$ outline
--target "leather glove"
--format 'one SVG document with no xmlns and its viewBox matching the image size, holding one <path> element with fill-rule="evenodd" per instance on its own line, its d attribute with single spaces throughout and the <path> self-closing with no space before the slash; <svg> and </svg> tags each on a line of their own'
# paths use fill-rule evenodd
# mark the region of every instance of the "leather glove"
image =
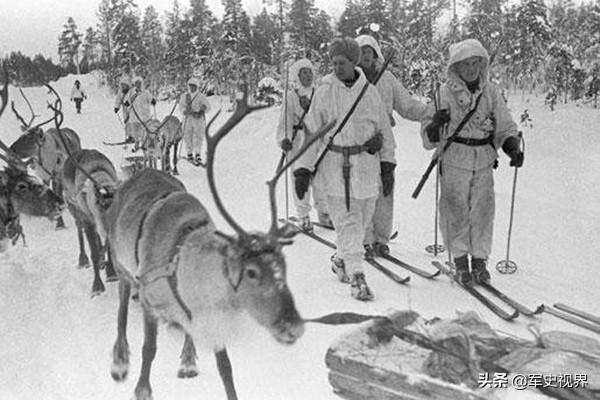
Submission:
<svg viewBox="0 0 600 400">
<path fill-rule="evenodd" d="M 380 164 L 382 185 L 383 192 L 383 196 L 386 197 L 393 192 L 395 176 L 394 177 L 394 172 L 396 164 L 389 162 L 381 162 Z"/>
<path fill-rule="evenodd" d="M 513 166 L 518 168 L 522 166 L 524 161 L 524 153 L 520 149 L 520 140 L 517 136 L 512 136 L 507 138 L 502 146 L 503 151 L 509 156 L 511 160 L 509 165 Z"/>
<path fill-rule="evenodd" d="M 446 123 L 450 121 L 450 115 L 447 109 L 443 109 L 435 112 L 432 120 L 430 124 L 425 128 L 428 138 L 431 143 L 436 143 L 440 141 L 440 135 L 439 131 L 442 126 Z"/>
<path fill-rule="evenodd" d="M 306 96 L 301 96 L 300 95 L 299 100 L 300 105 L 305 112 L 308 111 L 309 108 L 311 103 L 310 99 Z"/>
<path fill-rule="evenodd" d="M 129 101 L 126 101 L 122 104 L 126 107 L 129 107 L 130 105 Z"/>
<path fill-rule="evenodd" d="M 155 106 L 156 104 L 156 99 L 153 98 L 150 103 L 151 103 L 152 106 Z"/>
<path fill-rule="evenodd" d="M 114 109 L 114 113 L 118 113 L 119 112 L 119 108 L 115 107 Z"/>
<path fill-rule="evenodd" d="M 293 145 L 292 141 L 288 138 L 284 138 L 281 142 L 281 145 L 280 145 L 283 151 L 287 152 L 291 150 L 293 146 Z"/>
<path fill-rule="evenodd" d="M 307 192 L 309 187 L 311 176 L 311 172 L 305 168 L 301 168 L 294 171 L 295 183 L 295 188 L 296 194 L 301 201 Z"/>
<path fill-rule="evenodd" d="M 381 150 L 383 143 L 383 136 L 381 132 L 377 132 L 376 134 L 364 143 L 364 144 L 367 148 L 367 152 L 372 155 L 376 154 L 377 152 Z"/>
</svg>

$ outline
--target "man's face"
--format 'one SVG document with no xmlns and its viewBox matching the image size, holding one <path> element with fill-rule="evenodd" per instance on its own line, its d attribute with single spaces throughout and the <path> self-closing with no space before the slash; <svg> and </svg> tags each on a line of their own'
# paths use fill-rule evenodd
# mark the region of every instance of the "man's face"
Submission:
<svg viewBox="0 0 600 400">
<path fill-rule="evenodd" d="M 457 71 L 460 78 L 467 82 L 473 82 L 479 77 L 482 64 L 482 58 L 476 56 L 468 58 L 457 63 Z"/>
<path fill-rule="evenodd" d="M 301 84 L 305 87 L 309 87 L 312 85 L 313 79 L 313 73 L 311 69 L 309 68 L 301 68 L 298 74 L 299 79 Z"/>
<path fill-rule="evenodd" d="M 361 47 L 361 59 L 360 66 L 366 69 L 368 69 L 372 68 L 375 63 L 376 59 L 376 55 L 374 49 L 367 45 Z"/>
<path fill-rule="evenodd" d="M 188 85 L 190 92 L 194 93 L 192 92 L 195 92 L 197 89 L 197 85 L 193 84 L 190 84 Z"/>
<path fill-rule="evenodd" d="M 343 55 L 335 55 L 332 60 L 334 72 L 337 78 L 343 81 L 347 81 L 351 80 L 354 76 L 354 69 L 355 65 L 351 62 Z"/>
</svg>

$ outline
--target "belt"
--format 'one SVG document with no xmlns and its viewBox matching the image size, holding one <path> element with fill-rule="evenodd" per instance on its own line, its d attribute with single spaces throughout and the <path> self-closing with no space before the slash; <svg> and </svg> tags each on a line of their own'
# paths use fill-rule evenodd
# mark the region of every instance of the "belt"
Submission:
<svg viewBox="0 0 600 400">
<path fill-rule="evenodd" d="M 473 147 L 489 145 L 493 145 L 493 136 L 487 136 L 489 137 L 479 139 L 473 138 L 466 138 L 458 136 L 451 138 L 451 141 L 457 143 L 462 144 Z"/>
<path fill-rule="evenodd" d="M 332 144 L 331 143 L 328 147 L 330 151 L 337 153 L 341 153 L 345 155 L 352 155 L 359 154 L 368 150 L 368 146 L 364 145 L 344 146 L 340 146 Z"/>
</svg>

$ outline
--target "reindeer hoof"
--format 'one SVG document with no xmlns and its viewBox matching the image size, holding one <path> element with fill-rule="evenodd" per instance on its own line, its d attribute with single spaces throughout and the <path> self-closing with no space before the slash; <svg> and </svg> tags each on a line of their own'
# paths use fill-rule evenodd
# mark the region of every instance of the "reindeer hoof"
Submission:
<svg viewBox="0 0 600 400">
<path fill-rule="evenodd" d="M 152 392 L 149 386 L 144 386 L 142 387 L 136 387 L 134 397 L 135 400 L 152 400 Z"/>
<path fill-rule="evenodd" d="M 113 274 L 109 275 L 107 274 L 106 278 L 106 282 L 116 282 L 120 279 L 119 278 L 117 274 Z"/>
<path fill-rule="evenodd" d="M 187 378 L 193 378 L 197 376 L 198 374 L 198 369 L 196 365 L 194 364 L 182 364 L 179 368 L 177 373 L 177 377 L 182 379 Z"/>
<path fill-rule="evenodd" d="M 118 382 L 124 381 L 127 378 L 129 366 L 127 363 L 113 363 L 111 366 L 111 370 L 110 372 L 113 379 Z"/>
<path fill-rule="evenodd" d="M 63 216 L 61 216 L 57 218 L 56 223 L 55 229 L 56 231 L 66 229 L 66 226 L 62 217 Z"/>
<path fill-rule="evenodd" d="M 172 175 L 176 176 L 180 174 L 179 173 L 177 170 L 173 170 L 172 173 Z"/>
<path fill-rule="evenodd" d="M 79 268 L 81 269 L 90 267 L 90 263 L 89 259 L 85 254 L 81 254 L 79 257 Z"/>
<path fill-rule="evenodd" d="M 95 281 L 93 285 L 92 290 L 91 298 L 93 298 L 101 294 L 105 291 L 105 287 L 102 281 Z"/>
</svg>

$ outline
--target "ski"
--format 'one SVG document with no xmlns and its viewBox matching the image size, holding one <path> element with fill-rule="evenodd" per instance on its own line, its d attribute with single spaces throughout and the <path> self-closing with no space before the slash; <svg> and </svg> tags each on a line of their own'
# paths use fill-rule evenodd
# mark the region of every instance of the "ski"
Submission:
<svg viewBox="0 0 600 400">
<path fill-rule="evenodd" d="M 405 284 L 410 281 L 410 277 L 402 277 L 396 274 L 392 271 L 380 263 L 375 260 L 366 258 L 365 259 L 368 263 L 398 284 Z M 332 249 L 337 249 L 334 243 L 314 233 L 314 232 L 302 230 L 297 224 L 297 219 L 294 217 L 292 217 L 288 220 L 280 217 L 279 222 L 284 223 L 288 222 L 295 225 L 299 232 L 327 246 Z"/>
<path fill-rule="evenodd" d="M 130 141 L 112 142 L 110 142 L 102 141 L 103 145 L 112 146 L 119 146 L 121 145 L 134 144 Z"/>
<path fill-rule="evenodd" d="M 536 310 L 532 310 L 513 299 L 498 289 L 490 283 L 480 283 L 479 286 L 483 288 L 503 302 L 514 309 L 519 311 L 519 313 L 531 317 L 542 312 L 543 308 L 541 305 L 536 308 Z M 446 261 L 446 265 L 454 272 L 454 265 Z"/>
<path fill-rule="evenodd" d="M 407 270 L 427 279 L 433 279 L 438 276 L 441 272 L 439 269 L 432 273 L 426 271 L 419 268 L 413 266 L 389 254 L 386 255 L 382 255 L 381 257 L 388 261 L 389 261 Z"/>
<path fill-rule="evenodd" d="M 519 316 L 519 311 L 515 309 L 514 313 L 510 314 L 505 311 L 476 289 L 469 286 L 463 285 L 457 280 L 450 267 L 444 265 L 438 261 L 432 261 L 432 264 L 440 271 L 448 276 L 452 279 L 461 287 L 468 293 L 474 297 L 478 300 L 495 314 L 499 317 L 507 321 L 511 321 Z"/>
<path fill-rule="evenodd" d="M 558 318 L 571 323 L 582 328 L 587 329 L 600 335 L 600 326 L 583 319 L 577 317 L 567 312 L 563 312 L 548 306 L 542 305 L 543 311 Z"/>
<path fill-rule="evenodd" d="M 479 285 L 502 301 L 516 310 L 521 314 L 528 316 L 533 316 L 541 313 L 544 309 L 542 305 L 538 306 L 534 311 L 513 299 L 508 296 L 504 293 L 492 285 L 488 283 L 483 283 Z"/>
<path fill-rule="evenodd" d="M 569 306 L 562 303 L 557 303 L 553 305 L 557 309 L 579 317 L 599 325 L 600 327 L 600 317 L 591 314 L 586 312 Z"/>
<path fill-rule="evenodd" d="M 184 158 L 185 160 L 193 166 L 198 167 L 206 168 L 206 162 L 203 162 L 197 163 L 186 158 Z"/>
</svg>

